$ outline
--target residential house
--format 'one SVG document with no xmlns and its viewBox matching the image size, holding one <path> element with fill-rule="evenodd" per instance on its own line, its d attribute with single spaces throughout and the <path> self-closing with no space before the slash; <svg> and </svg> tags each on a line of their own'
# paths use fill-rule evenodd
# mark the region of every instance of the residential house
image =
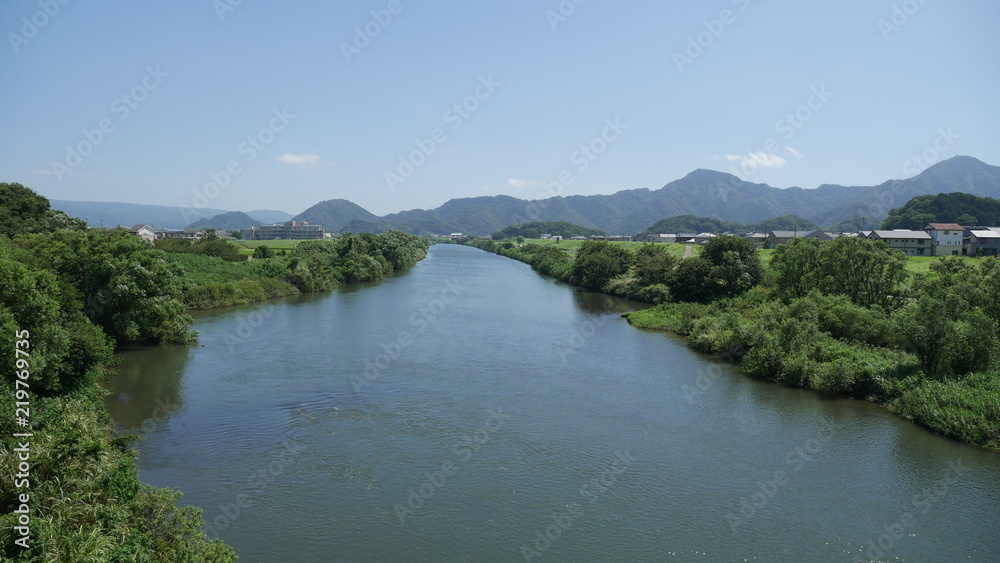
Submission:
<svg viewBox="0 0 1000 563">
<path fill-rule="evenodd" d="M 697 235 L 696 233 L 678 233 L 676 237 L 675 241 L 679 243 L 694 243 Z"/>
<path fill-rule="evenodd" d="M 742 238 L 746 239 L 753 243 L 756 248 L 761 249 L 765 247 L 767 240 L 767 235 L 763 233 L 748 233 L 742 236 Z"/>
<path fill-rule="evenodd" d="M 194 241 L 202 239 L 204 235 L 202 231 L 195 229 L 186 229 L 182 230 L 178 229 L 154 229 L 155 239 L 171 238 Z"/>
<path fill-rule="evenodd" d="M 132 234 L 150 242 L 154 242 L 157 238 L 156 234 L 156 230 L 148 225 L 143 224 L 139 224 L 127 229 Z"/>
<path fill-rule="evenodd" d="M 891 249 L 900 250 L 909 256 L 932 256 L 931 235 L 924 231 L 919 231 L 903 229 L 898 229 L 894 230 L 875 230 L 868 238 L 885 242 Z"/>
<path fill-rule="evenodd" d="M 801 236 L 801 238 L 816 239 L 822 241 L 830 241 L 839 236 L 833 233 L 826 232 L 819 230 L 815 230 L 805 234 Z"/>
<path fill-rule="evenodd" d="M 996 256 L 1000 255 L 1000 227 L 993 228 L 975 229 L 968 231 L 968 237 L 965 244 L 965 251 L 968 256 Z"/>
<path fill-rule="evenodd" d="M 785 244 L 796 238 L 802 237 L 805 232 L 777 230 L 773 230 L 768 233 L 765 245 L 765 248 L 772 249 L 777 248 L 780 244 Z"/>
<path fill-rule="evenodd" d="M 957 256 L 962 254 L 962 245 L 965 234 L 965 228 L 956 223 L 929 223 L 923 228 L 931 237 L 931 256 Z"/>
<path fill-rule="evenodd" d="M 710 239 L 717 236 L 713 233 L 703 232 L 695 235 L 694 239 L 695 243 L 700 244 L 707 244 Z"/>
</svg>

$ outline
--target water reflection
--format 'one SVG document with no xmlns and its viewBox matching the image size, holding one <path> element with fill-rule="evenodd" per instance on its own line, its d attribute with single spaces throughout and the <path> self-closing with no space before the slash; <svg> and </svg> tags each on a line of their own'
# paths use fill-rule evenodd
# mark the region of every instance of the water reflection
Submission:
<svg viewBox="0 0 1000 563">
<path fill-rule="evenodd" d="M 125 432 L 146 434 L 164 426 L 182 407 L 181 378 L 196 347 L 163 345 L 146 348 L 120 351 L 115 355 L 122 361 L 117 369 L 117 374 L 108 385 L 111 395 L 105 397 L 105 404 L 119 428 Z"/>
<path fill-rule="evenodd" d="M 650 305 L 643 303 L 595 292 L 573 288 L 573 295 L 575 306 L 587 314 L 597 315 L 616 314 L 648 308 Z"/>
</svg>

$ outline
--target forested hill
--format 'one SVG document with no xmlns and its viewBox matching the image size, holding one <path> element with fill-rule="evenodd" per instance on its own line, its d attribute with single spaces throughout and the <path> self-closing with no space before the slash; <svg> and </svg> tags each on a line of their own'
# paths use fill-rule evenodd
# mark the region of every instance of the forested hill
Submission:
<svg viewBox="0 0 1000 563">
<path fill-rule="evenodd" d="M 564 221 L 556 222 L 532 222 L 509 226 L 492 234 L 493 240 L 521 237 L 538 239 L 542 234 L 550 234 L 554 236 L 561 236 L 567 238 L 577 236 L 603 235 L 605 231 L 583 227 Z"/>
<path fill-rule="evenodd" d="M 814 222 L 792 215 L 787 215 L 749 224 L 734 223 L 711 218 L 691 215 L 664 218 L 645 230 L 648 234 L 671 233 L 692 233 L 709 232 L 716 233 L 731 232 L 735 233 L 750 232 L 761 232 L 765 233 L 772 230 L 786 230 L 809 231 L 821 228 Z"/>
<path fill-rule="evenodd" d="M 888 218 L 883 222 L 882 229 L 920 229 L 929 223 L 956 223 L 966 226 L 985 225 L 1000 226 L 1000 200 L 989 197 L 980 197 L 966 193 L 944 193 L 931 195 L 917 196 L 906 203 L 903 207 L 890 210 Z"/>
</svg>

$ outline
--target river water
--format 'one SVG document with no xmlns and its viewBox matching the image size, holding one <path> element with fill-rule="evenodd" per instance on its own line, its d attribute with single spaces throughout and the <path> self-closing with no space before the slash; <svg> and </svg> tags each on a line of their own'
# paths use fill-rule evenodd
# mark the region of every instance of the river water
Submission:
<svg viewBox="0 0 1000 563">
<path fill-rule="evenodd" d="M 749 380 L 728 364 L 690 351 L 678 337 L 632 329 L 619 315 L 639 305 L 583 291 L 540 277 L 524 264 L 468 247 L 438 244 L 419 265 L 384 282 L 197 315 L 200 345 L 160 347 L 121 352 L 122 365 L 106 403 L 119 427 L 140 434 L 140 476 L 146 483 L 183 490 L 182 504 L 202 506 L 209 533 L 238 548 L 243 561 L 719 561 L 1000 561 L 1000 455 L 944 439 L 869 404 Z"/>
</svg>

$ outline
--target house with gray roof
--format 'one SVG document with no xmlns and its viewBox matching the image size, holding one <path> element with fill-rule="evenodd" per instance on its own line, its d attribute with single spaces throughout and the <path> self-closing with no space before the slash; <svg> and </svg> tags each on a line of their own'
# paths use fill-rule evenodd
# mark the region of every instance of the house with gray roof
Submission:
<svg viewBox="0 0 1000 563">
<path fill-rule="evenodd" d="M 885 242 L 891 249 L 899 250 L 910 256 L 932 256 L 931 235 L 924 231 L 919 231 L 904 229 L 898 229 L 894 230 L 874 230 L 868 238 Z"/>
</svg>

